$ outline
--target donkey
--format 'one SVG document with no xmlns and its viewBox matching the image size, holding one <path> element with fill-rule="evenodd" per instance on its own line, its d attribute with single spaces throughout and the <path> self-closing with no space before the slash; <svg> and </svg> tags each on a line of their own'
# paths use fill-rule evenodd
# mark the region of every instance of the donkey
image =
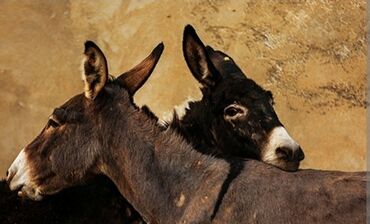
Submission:
<svg viewBox="0 0 370 224">
<path fill-rule="evenodd" d="M 16 206 L 23 216 L 21 216 L 11 210 L 3 210 L 3 215 L 9 223 L 22 221 L 31 222 L 31 220 L 38 223 L 44 220 L 52 220 L 65 223 L 68 222 L 86 222 L 97 221 L 109 217 L 115 217 L 110 220 L 123 220 L 131 223 L 134 219 L 138 222 L 142 221 L 139 214 L 132 209 L 122 197 L 117 197 L 117 191 L 111 182 L 103 178 L 97 181 L 90 183 L 85 187 L 78 187 L 62 193 L 63 196 L 53 197 L 41 203 L 25 202 L 17 200 L 14 194 L 2 198 L 2 203 L 11 208 Z M 211 136 L 201 132 L 203 141 L 208 143 L 204 145 L 198 146 L 197 138 L 189 138 L 189 131 L 187 123 L 201 124 L 204 114 L 214 114 L 214 107 L 211 111 L 202 110 L 211 99 L 218 106 L 223 103 L 221 98 L 218 102 L 212 94 L 204 94 L 202 101 L 194 104 L 186 113 L 184 122 L 177 117 L 173 121 L 171 127 L 177 130 L 186 137 L 188 141 L 194 143 L 197 150 L 209 154 L 208 150 L 216 146 L 207 144 L 216 142 Z M 184 54 L 191 71 L 196 70 L 196 66 L 200 67 L 200 64 L 191 63 L 188 59 L 199 52 L 192 51 L 192 49 L 204 49 L 204 45 L 198 45 L 199 39 L 192 27 L 188 25 L 184 32 Z M 147 79 L 154 68 L 155 64 L 159 59 L 160 53 L 155 54 L 153 53 L 147 58 L 153 58 L 153 63 L 147 63 L 151 60 L 146 59 L 130 71 L 141 71 L 141 73 L 136 73 L 135 77 L 139 77 L 143 80 Z M 72 212 L 67 215 L 63 212 L 54 212 L 57 211 L 63 211 L 62 207 L 72 203 L 81 213 L 94 214 L 91 218 L 83 218 L 83 214 L 79 215 Z M 236 141 L 240 141 L 239 146 L 245 144 L 248 140 L 241 138 L 240 140 L 233 137 L 234 127 L 229 126 L 228 129 L 231 138 L 229 142 Z M 218 154 L 215 155 L 225 157 L 232 155 L 254 158 L 256 158 L 245 153 L 241 155 L 231 151 L 224 150 L 224 155 Z M 265 94 L 264 90 L 255 84 L 256 88 L 250 88 L 252 86 L 243 86 L 242 90 L 248 88 L 252 89 L 259 94 Z M 219 74 L 224 76 L 225 80 L 235 81 L 233 76 L 216 71 L 213 77 Z M 113 204 L 110 206 L 105 206 L 103 211 L 99 212 L 94 212 L 97 204 Z M 280 169 L 292 170 L 292 166 L 289 167 L 289 162 L 281 161 Z M 198 39 L 197 46 L 191 46 L 187 44 L 189 39 Z M 88 195 L 94 195 L 95 200 L 88 200 L 81 198 L 82 194 L 89 198 Z M 146 106 L 141 109 L 145 111 L 155 119 L 157 119 Z M 207 126 L 215 122 L 209 119 L 201 130 L 207 130 Z M 288 140 L 293 143 L 292 148 L 299 146 L 289 137 Z M 218 127 L 221 129 L 214 133 L 219 133 L 225 130 L 225 127 Z M 126 210 L 117 217 L 117 210 Z M 225 145 L 217 142 L 217 147 L 221 147 L 225 148 Z M 213 116 L 212 119 L 220 119 L 224 119 L 222 116 L 218 117 Z M 208 62 L 210 67 L 219 64 Z M 213 89 L 202 92 L 206 93 L 212 93 Z M 262 117 L 255 117 L 255 122 L 260 120 Z M 247 127 L 251 120 L 250 115 L 248 123 L 244 122 Z M 255 148 L 251 147 L 243 149 L 247 151 Z M 159 46 L 152 52 L 159 52 Z M 239 78 L 246 79 L 242 73 Z M 248 95 L 241 96 L 248 100 Z M 220 81 L 223 79 L 214 79 L 214 81 Z M 230 91 L 230 88 L 225 88 L 226 91 Z M 261 146 L 256 145 L 256 150 Z M 146 70 L 144 66 L 150 66 Z M 265 103 L 270 102 L 267 98 Z M 239 148 L 236 152 L 243 150 Z M 7 188 L 3 190 L 7 193 Z M 190 119 L 196 119 L 194 122 Z M 209 130 L 214 129 L 211 126 Z M 236 146 L 230 145 L 230 148 Z M 101 184 L 101 190 L 98 189 Z M 52 214 L 48 211 L 54 211 Z M 96 214 L 104 214 L 100 216 Z M 204 84 L 204 81 L 199 82 Z M 69 200 L 64 199 L 69 197 Z M 294 167 L 298 168 L 298 165 Z"/>
<path fill-rule="evenodd" d="M 274 110 L 272 93 L 265 90 L 252 80 L 246 77 L 231 57 L 220 51 L 215 51 L 209 46 L 205 47 L 192 26 L 187 24 L 184 31 L 183 44 L 183 51 L 186 62 L 192 74 L 202 86 L 202 100 L 195 102 L 190 102 L 185 110 L 184 117 L 179 117 L 175 112 L 172 121 L 167 125 L 175 129 L 189 141 L 197 150 L 207 154 L 211 154 L 223 158 L 233 156 L 245 158 L 257 159 L 287 171 L 297 171 L 300 161 L 304 159 L 304 154 L 299 144 L 293 140 L 279 120 Z"/>
<path fill-rule="evenodd" d="M 107 178 L 102 175 L 83 185 L 66 190 L 44 200 L 41 202 L 36 202 L 28 200 L 20 200 L 17 195 L 10 191 L 7 185 L 4 181 L 0 181 L 0 222 L 3 223 L 94 223 L 144 223 L 141 217 L 121 195 L 113 183 Z M 150 75 L 154 69 L 164 49 L 164 46 L 161 42 L 144 60 L 124 74 L 125 80 L 123 84 L 128 85 L 132 95 L 135 93 Z M 57 125 L 50 119 L 50 125 Z M 110 75 L 109 79 L 115 78 Z"/>
<path fill-rule="evenodd" d="M 362 172 L 352 173 L 325 171 L 305 170 L 292 173 L 283 171 L 255 160 L 245 160 L 230 158 L 229 163 L 222 159 L 199 153 L 172 129 L 162 131 L 155 121 L 133 103 L 132 94 L 146 81 L 131 75 L 122 75 L 115 80 L 109 80 L 107 62 L 101 50 L 93 42 L 86 42 L 85 47 L 84 79 L 85 85 L 84 93 L 76 95 L 61 106 L 55 109 L 41 133 L 28 145 L 22 150 L 8 170 L 7 180 L 11 190 L 19 190 L 20 195 L 39 201 L 46 195 L 54 194 L 63 189 L 80 184 L 97 175 L 103 174 L 113 181 L 121 193 L 149 223 L 282 223 L 292 222 L 309 223 L 365 223 L 366 191 L 366 173 Z M 231 171 L 230 164 L 235 164 L 240 167 L 240 171 L 231 181 L 228 177 Z"/>
<path fill-rule="evenodd" d="M 237 66 L 228 55 L 219 52 L 215 52 L 208 46 L 206 55 L 205 48 L 193 28 L 189 25 L 185 28 L 184 35 L 183 49 L 185 58 L 193 75 L 203 86 L 203 99 L 198 102 L 193 102 L 185 112 L 185 116 L 181 120 L 176 113 L 174 119 L 167 125 L 176 130 L 186 138 L 198 151 L 224 158 L 231 156 L 237 156 L 262 160 L 285 170 L 293 171 L 297 169 L 299 164 L 298 157 L 295 162 L 289 161 L 288 156 L 281 155 L 275 159 L 275 163 L 261 159 L 262 148 L 267 140 L 266 131 L 254 125 L 252 134 L 250 124 L 254 124 L 264 119 L 276 124 L 281 124 L 276 116 L 269 116 L 275 113 L 270 105 L 272 100 L 271 93 L 262 89 L 254 81 L 247 79 Z M 3 190 L 1 204 L 8 207 L 0 212 L 0 220 L 6 220 L 10 223 L 29 222 L 41 223 L 46 220 L 64 223 L 87 222 L 85 223 L 100 222 L 108 217 L 118 223 L 124 222 L 142 222 L 140 215 L 131 208 L 123 198 L 118 196 L 117 190 L 111 182 L 102 177 L 84 187 L 82 186 L 65 191 L 40 203 L 18 200 L 14 194 L 9 194 L 4 182 L 0 189 Z M 220 95 L 224 96 L 235 97 L 226 101 L 235 102 L 247 102 L 248 104 L 239 106 L 244 112 L 248 110 L 248 119 L 241 119 L 231 120 L 221 115 L 215 115 L 225 107 L 225 100 Z M 131 71 L 142 71 L 134 76 L 146 80 L 154 69 L 155 63 L 147 63 L 158 61 L 160 54 L 152 54 L 147 58 L 153 58 L 153 60 L 146 59 Z M 296 152 L 291 154 L 304 156 L 299 147 L 287 134 L 285 138 L 275 139 L 276 142 L 286 146 L 286 152 Z M 202 63 L 207 68 L 216 68 L 212 74 L 205 74 L 201 69 Z M 141 109 L 155 119 L 159 119 L 146 107 Z M 231 112 L 241 112 L 232 104 L 226 111 Z M 259 135 L 265 137 L 265 141 L 254 142 L 255 137 Z M 188 60 L 196 55 L 202 56 L 199 61 Z M 228 64 L 234 68 L 224 70 L 222 62 Z M 250 112 L 257 112 L 260 107 L 258 116 L 250 116 Z M 237 173 L 237 166 L 231 165 L 233 172 Z M 70 207 L 68 215 L 64 212 L 64 207 Z M 261 97 L 259 101 L 251 100 L 257 96 Z M 270 158 L 279 154 L 272 151 Z M 245 125 L 242 127 L 235 127 L 235 123 Z M 159 46 L 152 52 L 159 52 Z M 107 205 L 100 209 L 99 204 Z M 124 210 L 127 212 L 121 213 L 116 211 Z M 14 212 L 13 207 L 16 207 L 18 212 Z M 270 97 L 262 99 L 266 94 Z M 92 200 L 88 195 L 94 195 Z M 143 68 L 150 65 L 150 69 Z M 221 124 L 226 121 L 225 125 L 214 125 Z M 71 211 L 80 211 L 77 214 Z M 250 90 L 246 95 L 245 90 Z M 93 216 L 83 214 L 94 214 Z M 214 106 L 209 109 L 209 105 Z M 280 148 L 275 150 L 279 152 Z M 73 204 L 72 208 L 69 204 Z"/>
</svg>

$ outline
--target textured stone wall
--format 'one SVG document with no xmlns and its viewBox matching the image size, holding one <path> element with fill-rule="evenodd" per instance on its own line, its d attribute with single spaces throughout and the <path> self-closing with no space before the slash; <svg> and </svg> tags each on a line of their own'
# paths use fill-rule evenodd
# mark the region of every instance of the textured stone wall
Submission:
<svg viewBox="0 0 370 224">
<path fill-rule="evenodd" d="M 168 117 L 174 107 L 190 97 L 197 98 L 201 95 L 198 86 L 185 65 L 181 50 L 181 39 L 184 25 L 190 23 L 194 25 L 204 42 L 231 55 L 247 75 L 274 93 L 277 113 L 291 134 L 302 146 L 307 156 L 302 167 L 309 168 L 351 170 L 365 170 L 366 134 L 365 100 L 366 76 L 365 1 L 355 0 L 328 1 L 324 0 L 237 1 L 231 0 L 209 1 L 138 0 L 134 1 L 112 0 L 44 1 L 6 1 L 0 1 L 0 125 L 0 177 L 4 175 L 6 169 L 22 147 L 33 139 L 41 130 L 53 108 L 59 105 L 72 96 L 82 91 L 79 69 L 84 40 L 89 39 L 96 41 L 108 57 L 111 74 L 117 75 L 139 62 L 162 40 L 166 44 L 165 52 L 152 76 L 135 98 L 139 105 L 147 104 L 162 118 Z"/>
</svg>

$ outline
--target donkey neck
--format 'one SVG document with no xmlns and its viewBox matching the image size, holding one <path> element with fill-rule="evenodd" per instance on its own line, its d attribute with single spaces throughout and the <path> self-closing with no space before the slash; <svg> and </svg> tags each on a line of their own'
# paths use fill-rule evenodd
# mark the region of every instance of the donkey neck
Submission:
<svg viewBox="0 0 370 224">
<path fill-rule="evenodd" d="M 117 121 L 125 130 L 112 134 L 111 141 L 114 147 L 107 147 L 106 153 L 100 167 L 101 171 L 114 181 L 122 194 L 149 223 L 174 223 L 191 221 L 202 222 L 210 219 L 223 182 L 227 176 L 229 167 L 227 163 L 209 156 L 205 156 L 192 149 L 185 141 L 171 130 L 163 131 L 149 118 L 145 114 L 134 109 L 135 111 L 125 112 L 121 118 L 128 118 Z"/>
<path fill-rule="evenodd" d="M 179 118 L 175 112 L 173 119 L 170 124 L 170 128 L 175 130 L 179 133 L 197 150 L 203 153 L 210 155 L 214 155 L 218 153 L 220 145 L 217 141 L 217 139 L 214 135 L 212 120 L 213 115 L 209 104 L 212 103 L 208 101 L 206 96 L 203 96 L 202 100 L 189 103 L 189 109 L 186 110 L 186 113 L 183 117 Z"/>
</svg>

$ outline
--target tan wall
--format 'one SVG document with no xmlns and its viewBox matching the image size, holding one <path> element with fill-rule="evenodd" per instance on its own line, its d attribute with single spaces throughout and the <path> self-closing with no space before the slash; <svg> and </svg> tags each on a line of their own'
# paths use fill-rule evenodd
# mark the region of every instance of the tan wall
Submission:
<svg viewBox="0 0 370 224">
<path fill-rule="evenodd" d="M 164 54 L 154 73 L 145 86 L 137 93 L 136 100 L 139 104 L 147 104 L 161 117 L 167 117 L 174 106 L 181 103 L 188 97 L 200 97 L 198 85 L 191 76 L 183 60 L 181 49 L 182 30 L 185 24 L 190 23 L 194 25 L 204 42 L 224 51 L 233 57 L 247 75 L 275 94 L 277 113 L 291 134 L 304 148 L 306 155 L 303 167 L 310 168 L 352 170 L 364 170 L 366 145 L 365 90 L 366 76 L 365 1 L 355 0 L 327 1 L 301 1 L 297 0 L 275 1 L 175 1 L 171 0 L 103 1 L 82 0 L 78 1 L 0 1 L 0 95 L 0 176 L 4 175 L 6 169 L 22 147 L 33 139 L 42 128 L 52 110 L 73 95 L 82 91 L 79 69 L 84 40 L 89 39 L 96 41 L 106 53 L 110 63 L 110 73 L 116 75 L 128 69 L 146 56 L 157 43 L 163 40 L 166 46 Z"/>
</svg>

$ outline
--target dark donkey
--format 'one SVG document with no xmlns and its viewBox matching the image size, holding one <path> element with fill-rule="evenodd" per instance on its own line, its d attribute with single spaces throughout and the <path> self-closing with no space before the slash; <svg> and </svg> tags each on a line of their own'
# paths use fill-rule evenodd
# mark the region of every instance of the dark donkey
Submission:
<svg viewBox="0 0 370 224">
<path fill-rule="evenodd" d="M 47 124 L 40 134 L 28 145 L 20 153 L 9 169 L 7 179 L 12 190 L 19 190 L 21 195 L 40 200 L 46 195 L 53 194 L 63 189 L 80 184 L 93 176 L 101 174 L 105 175 L 113 181 L 121 193 L 149 223 L 285 223 L 289 222 L 310 223 L 365 223 L 366 191 L 366 173 L 353 173 L 307 170 L 290 173 L 254 160 L 245 161 L 229 158 L 230 164 L 239 164 L 242 168 L 240 174 L 233 179 L 226 192 L 222 189 L 227 179 L 230 167 L 224 160 L 202 154 L 193 149 L 184 139 L 170 129 L 163 131 L 157 126 L 155 121 L 133 104 L 131 86 L 140 86 L 141 79 L 132 78 L 132 84 L 126 85 L 124 76 L 109 82 L 106 60 L 99 48 L 91 42 L 87 42 L 85 52 L 87 57 L 85 63 L 85 94 L 80 94 L 73 97 L 63 105 L 55 109 Z"/>
<path fill-rule="evenodd" d="M 181 120 L 177 115 L 170 125 L 192 143 L 198 151 L 220 157 L 237 156 L 262 160 L 283 169 L 293 171 L 297 169 L 303 154 L 298 144 L 287 135 L 283 128 L 275 128 L 281 125 L 271 105 L 272 99 L 271 93 L 264 90 L 252 80 L 246 78 L 230 57 L 220 52 L 213 52 L 209 46 L 207 54 L 203 44 L 191 26 L 186 26 L 184 33 L 183 49 L 185 58 L 193 74 L 202 85 L 203 99 L 198 102 L 190 103 L 190 108 L 186 110 L 185 115 Z M 119 194 L 111 182 L 102 177 L 86 186 L 82 186 L 65 191 L 40 203 L 18 200 L 14 194 L 10 194 L 4 183 L 0 186 L 2 198 L 0 202 L 0 207 L 4 207 L 0 213 L 0 220 L 5 219 L 10 223 L 18 222 L 36 223 L 49 221 L 66 223 L 83 222 L 89 223 L 94 222 L 99 222 L 108 218 L 111 222 L 118 223 L 122 220 L 126 222 L 141 221 L 140 217 L 125 201 Z M 148 78 L 159 58 L 163 46 L 158 46 L 149 57 L 129 72 L 132 73 L 142 71 L 134 76 L 144 80 Z M 282 130 L 282 134 L 272 139 L 271 135 L 273 128 Z M 238 173 L 238 165 L 231 164 L 233 176 Z M 214 73 L 207 74 L 200 68 L 207 68 Z M 225 62 L 232 69 L 227 69 L 223 68 Z M 276 142 L 270 145 L 270 151 L 267 146 L 269 141 Z M 288 153 L 285 157 L 284 151 L 278 152 L 284 149 Z M 149 113 L 151 112 L 146 108 L 142 108 Z M 198 54 L 200 59 L 190 60 L 196 58 Z M 274 144 L 280 147 L 271 147 Z M 267 125 L 261 127 L 260 123 Z"/>
<path fill-rule="evenodd" d="M 183 43 L 183 49 L 185 60 L 193 75 L 202 86 L 202 100 L 195 102 L 190 102 L 183 117 L 179 118 L 176 113 L 169 126 L 179 131 L 198 151 L 224 158 L 232 156 L 255 159 L 262 161 L 288 171 L 297 171 L 300 161 L 304 159 L 304 154 L 301 148 L 289 135 L 279 120 L 273 108 L 273 99 L 271 91 L 266 91 L 252 80 L 247 78 L 231 58 L 227 55 L 219 51 L 214 51 L 210 46 L 206 48 L 192 27 L 189 25 L 185 27 Z"/>
</svg>

